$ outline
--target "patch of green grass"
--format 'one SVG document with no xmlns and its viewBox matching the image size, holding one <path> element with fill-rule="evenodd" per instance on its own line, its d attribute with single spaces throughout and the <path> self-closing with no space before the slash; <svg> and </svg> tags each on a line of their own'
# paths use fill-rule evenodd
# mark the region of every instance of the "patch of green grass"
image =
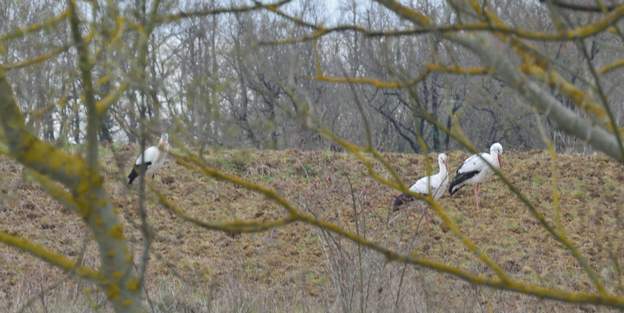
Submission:
<svg viewBox="0 0 624 313">
<path fill-rule="evenodd" d="M 311 271 L 309 271 L 305 273 L 305 277 L 306 281 L 317 286 L 323 286 L 327 283 L 328 279 L 326 275 L 322 275 L 318 273 Z"/>
<path fill-rule="evenodd" d="M 250 164 L 252 163 L 253 157 L 250 151 L 246 150 L 233 150 L 228 154 L 222 154 L 213 160 L 217 167 L 224 169 L 224 170 L 232 172 L 238 175 L 242 175 L 245 174 Z"/>
<path fill-rule="evenodd" d="M 459 211 L 457 211 L 457 212 L 451 215 L 454 221 L 459 225 L 461 225 L 463 221 L 464 223 L 465 218 L 463 214 Z"/>
<path fill-rule="evenodd" d="M 612 192 L 617 190 L 617 186 L 618 186 L 617 182 L 612 179 L 608 176 L 605 176 L 604 179 L 604 186 L 606 190 Z"/>
<path fill-rule="evenodd" d="M 543 176 L 539 175 L 533 175 L 531 179 L 532 185 L 535 187 L 539 187 L 543 186 L 546 180 L 547 179 Z"/>
<path fill-rule="evenodd" d="M 263 175 L 258 177 L 261 178 L 258 180 L 262 183 L 269 184 L 275 181 L 277 179 L 274 176 L 270 175 Z"/>
<path fill-rule="evenodd" d="M 574 189 L 572 192 L 572 196 L 577 199 L 580 200 L 585 200 L 587 196 L 586 188 L 585 187 L 583 183 L 579 181 L 574 185 Z"/>
<path fill-rule="evenodd" d="M 243 269 L 246 274 L 251 276 L 255 276 L 261 272 L 262 268 L 258 262 L 247 258 L 243 264 Z"/>
<path fill-rule="evenodd" d="M 524 228 L 520 225 L 520 222 L 516 219 L 507 219 L 506 222 L 506 229 L 516 232 L 524 232 Z"/>
<path fill-rule="evenodd" d="M 321 153 L 321 159 L 325 162 L 333 162 L 336 156 L 335 157 L 335 152 L 328 150 L 322 150 Z"/>
<path fill-rule="evenodd" d="M 319 174 L 318 170 L 313 166 L 309 164 L 305 163 L 302 164 L 298 165 L 297 165 L 293 168 L 292 175 L 295 176 L 307 178 L 310 178 L 318 176 Z"/>
</svg>

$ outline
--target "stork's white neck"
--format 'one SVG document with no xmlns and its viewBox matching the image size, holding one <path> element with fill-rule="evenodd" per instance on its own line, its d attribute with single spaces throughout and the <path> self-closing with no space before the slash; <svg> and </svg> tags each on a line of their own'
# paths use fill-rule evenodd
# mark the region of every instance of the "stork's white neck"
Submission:
<svg viewBox="0 0 624 313">
<path fill-rule="evenodd" d="M 495 151 L 491 151 L 490 154 L 493 159 L 493 160 L 496 164 L 495 165 L 499 168 L 500 168 L 500 164 L 499 153 L 498 153 Z"/>
<path fill-rule="evenodd" d="M 164 152 L 168 152 L 169 148 L 169 145 L 167 141 L 163 142 L 161 139 L 161 143 L 160 141 L 158 147 L 160 151 Z"/>
<path fill-rule="evenodd" d="M 447 173 L 447 169 L 446 165 L 443 160 L 440 160 L 438 161 L 439 165 L 439 174 L 442 175 L 446 175 Z"/>
</svg>

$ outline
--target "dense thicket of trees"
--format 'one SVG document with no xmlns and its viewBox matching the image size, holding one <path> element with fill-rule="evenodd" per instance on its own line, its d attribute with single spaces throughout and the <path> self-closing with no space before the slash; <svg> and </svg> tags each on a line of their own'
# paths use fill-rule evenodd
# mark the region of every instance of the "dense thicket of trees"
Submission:
<svg viewBox="0 0 624 313">
<path fill-rule="evenodd" d="M 348 86 L 315 80 L 320 71 L 326 75 L 372 78 L 385 81 L 410 80 L 422 75 L 430 64 L 465 66 L 480 64 L 474 53 L 442 39 L 434 33 L 407 36 L 382 36 L 350 31 L 337 31 L 317 39 L 282 45 L 275 42 L 309 37 L 315 31 L 303 23 L 298 24 L 273 12 L 264 10 L 246 14 L 201 16 L 159 25 L 149 39 L 145 73 L 147 79 L 141 95 L 133 88 L 124 89 L 104 117 L 98 137 L 103 141 L 136 142 L 140 115 L 145 114 L 154 133 L 173 128 L 181 131 L 178 139 L 204 146 L 272 148 L 327 148 L 330 144 L 292 119 L 302 113 L 285 91 L 288 87 L 308 98 L 312 110 L 322 124 L 348 140 L 363 143 L 362 122 Z M 494 141 L 503 141 L 507 147 L 522 149 L 543 147 L 536 123 L 542 123 L 559 149 L 586 150 L 586 144 L 557 130 L 548 118 L 539 118 L 505 82 L 482 75 L 454 75 L 437 71 L 427 76 L 409 89 L 381 89 L 366 84 L 355 87 L 374 132 L 374 147 L 388 151 L 419 151 L 418 136 L 422 136 L 430 149 L 441 150 L 456 148 L 457 144 L 421 115 L 426 112 L 449 128 L 458 123 L 467 137 L 483 147 Z M 68 25 L 61 23 L 41 32 L 5 43 L 2 63 L 17 65 L 9 74 L 30 128 L 47 141 L 81 143 L 85 136 L 85 112 L 79 105 L 81 81 L 75 69 L 76 53 L 73 49 L 64 50 L 43 63 L 21 68 L 15 63 L 62 48 L 71 43 Z M 132 67 L 133 47 L 128 50 L 107 48 L 110 41 L 125 45 L 136 36 L 123 21 L 110 19 L 111 10 L 123 10 L 129 19 L 143 20 L 147 9 L 138 2 L 127 1 L 117 7 L 101 4 L 94 8 L 84 4 L 84 18 L 96 21 L 92 47 L 99 60 L 93 71 L 98 84 L 96 94 L 101 97 L 122 84 L 134 84 L 122 78 Z M 368 30 L 387 31 L 410 28 L 409 23 L 373 1 L 345 1 L 337 5 L 320 1 L 298 1 L 283 7 L 285 12 L 307 23 L 323 25 L 356 25 Z M 549 41 L 532 44 L 535 50 L 550 61 L 570 83 L 589 88 L 592 75 L 573 41 Z M 545 4 L 537 1 L 496 1 L 487 4 L 511 25 L 522 25 L 528 30 L 553 31 L 557 29 Z M 39 22 L 64 10 L 63 3 L 42 1 L 6 1 L 0 4 L 0 33 L 6 33 L 21 25 Z M 584 44 L 594 65 L 606 64 L 621 52 L 611 40 L 611 33 L 587 38 Z M 414 6 L 443 24 L 459 21 L 452 2 L 413 2 Z M 183 10 L 190 11 L 228 5 L 231 1 L 161 1 L 162 14 Z M 618 122 L 622 120 L 622 96 L 617 84 L 620 73 L 616 72 L 601 82 Z M 568 18 L 571 25 L 594 22 L 599 15 L 574 11 Z M 570 99 L 553 87 L 552 94 L 570 109 L 579 111 Z M 502 42 L 496 49 L 511 49 Z"/>
</svg>

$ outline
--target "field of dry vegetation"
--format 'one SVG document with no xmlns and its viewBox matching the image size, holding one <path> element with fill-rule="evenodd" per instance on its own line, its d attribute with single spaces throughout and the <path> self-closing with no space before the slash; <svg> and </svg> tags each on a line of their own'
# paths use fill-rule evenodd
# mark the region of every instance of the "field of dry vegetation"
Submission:
<svg viewBox="0 0 624 313">
<path fill-rule="evenodd" d="M 148 307 L 154 312 L 602 312 L 610 309 L 590 306 L 577 306 L 471 285 L 450 276 L 415 267 L 386 262 L 382 256 L 358 247 L 344 239 L 305 225 L 295 224 L 257 234 L 229 234 L 207 231 L 181 220 L 148 196 L 149 221 L 155 234 L 147 277 Z M 422 217 L 423 208 L 416 202 L 389 216 L 392 201 L 397 192 L 381 186 L 368 176 L 363 165 L 348 154 L 325 151 L 280 151 L 226 150 L 212 152 L 204 156 L 208 164 L 274 188 L 298 206 L 315 215 L 398 251 L 425 256 L 480 273 L 489 272 L 436 218 Z M 503 171 L 549 219 L 553 218 L 552 199 L 552 171 L 558 171 L 558 186 L 561 193 L 561 219 L 566 230 L 605 281 L 617 283 L 617 261 L 624 257 L 623 236 L 620 214 L 624 200 L 624 173 L 618 163 L 600 155 L 591 156 L 559 154 L 554 167 L 549 154 L 541 151 L 505 153 Z M 453 198 L 446 196 L 440 200 L 463 231 L 512 275 L 533 282 L 575 290 L 592 290 L 591 284 L 574 259 L 540 228 L 521 202 L 495 177 L 481 188 L 481 210 L 475 210 L 471 188 L 465 188 Z M 98 263 L 97 248 L 80 219 L 53 200 L 14 162 L 0 156 L 0 228 L 69 255 L 95 267 Z M 109 311 L 105 296 L 88 284 L 80 282 L 32 257 L 0 244 L 0 312 L 17 312 L 28 303 L 23 312 L 64 312 Z M 169 159 L 165 168 L 155 179 L 156 186 L 189 215 L 205 221 L 244 219 L 266 220 L 283 215 L 284 210 L 257 194 L 193 173 Z M 132 242 L 138 259 L 142 246 L 139 224 L 137 186 L 127 187 L 124 179 L 129 163 L 120 171 L 109 150 L 102 160 L 108 189 L 126 224 L 126 235 Z M 408 183 L 424 174 L 426 158 L 436 167 L 434 155 L 390 154 L 384 155 Z M 116 149 L 120 160 L 131 160 L 139 148 L 127 146 Z M 464 152 L 450 152 L 451 171 L 467 156 Z M 622 286 L 608 285 L 611 291 Z"/>
</svg>

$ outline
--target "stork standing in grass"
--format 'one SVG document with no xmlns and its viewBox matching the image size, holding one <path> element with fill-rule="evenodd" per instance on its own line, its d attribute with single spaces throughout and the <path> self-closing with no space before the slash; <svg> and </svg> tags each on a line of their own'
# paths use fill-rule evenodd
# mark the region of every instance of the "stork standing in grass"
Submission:
<svg viewBox="0 0 624 313">
<path fill-rule="evenodd" d="M 429 176 L 421 178 L 414 183 L 409 189 L 412 193 L 413 192 L 425 195 L 430 195 L 435 199 L 439 199 L 445 192 L 449 182 L 447 166 L 448 168 L 448 158 L 446 154 L 442 153 L 438 155 L 439 171 L 436 175 Z M 396 212 L 402 204 L 415 200 L 415 198 L 407 194 L 401 194 L 394 199 L 393 208 Z"/>
<path fill-rule="evenodd" d="M 474 184 L 475 199 L 477 210 L 479 209 L 479 198 L 480 184 L 488 179 L 492 175 L 493 171 L 490 165 L 498 169 L 502 166 L 502 157 L 503 149 L 501 143 L 493 143 L 490 148 L 490 153 L 482 153 L 480 155 L 473 155 L 464 161 L 461 166 L 457 169 L 455 177 L 450 184 L 449 191 L 452 196 L 455 193 L 466 184 Z"/>
<path fill-rule="evenodd" d="M 161 137 L 158 146 L 151 146 L 146 149 L 141 155 L 139 155 L 134 165 L 132 170 L 128 176 L 129 181 L 128 182 L 129 186 L 141 173 L 145 173 L 145 175 L 151 174 L 154 176 L 155 171 L 159 168 L 164 164 L 166 158 L 166 154 L 169 149 L 168 134 L 161 134 Z"/>
</svg>

